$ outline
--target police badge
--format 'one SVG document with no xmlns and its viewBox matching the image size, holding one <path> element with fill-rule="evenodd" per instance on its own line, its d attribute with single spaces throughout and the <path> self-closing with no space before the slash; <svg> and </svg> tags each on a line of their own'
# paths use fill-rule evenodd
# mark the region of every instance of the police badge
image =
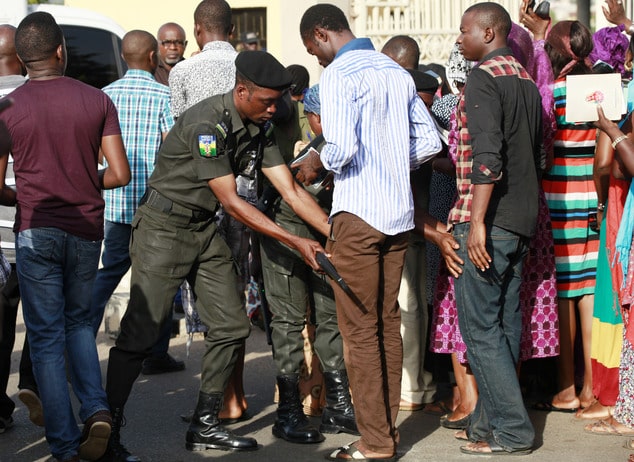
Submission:
<svg viewBox="0 0 634 462">
<path fill-rule="evenodd" d="M 202 157 L 210 158 L 211 157 L 213 158 L 217 157 L 216 138 L 214 135 L 198 135 L 199 147 L 199 152 Z"/>
</svg>

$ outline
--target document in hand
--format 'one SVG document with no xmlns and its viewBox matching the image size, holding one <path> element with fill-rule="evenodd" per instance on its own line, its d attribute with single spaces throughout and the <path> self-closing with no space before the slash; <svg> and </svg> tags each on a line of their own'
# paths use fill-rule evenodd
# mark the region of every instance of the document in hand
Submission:
<svg viewBox="0 0 634 462">
<path fill-rule="evenodd" d="M 621 76 L 618 72 L 613 74 L 598 74 L 576 75 L 566 77 L 566 122 L 570 123 L 596 121 L 598 118 L 596 106 L 600 104 L 607 118 L 611 120 L 620 120 L 626 111 L 625 101 L 621 81 Z"/>
</svg>

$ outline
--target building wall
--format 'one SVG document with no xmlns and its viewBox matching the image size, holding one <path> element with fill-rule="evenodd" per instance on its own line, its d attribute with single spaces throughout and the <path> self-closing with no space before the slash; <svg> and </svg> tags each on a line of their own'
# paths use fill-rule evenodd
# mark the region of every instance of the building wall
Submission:
<svg viewBox="0 0 634 462">
<path fill-rule="evenodd" d="M 112 18 L 126 30 L 143 29 L 155 34 L 160 26 L 167 22 L 176 22 L 185 29 L 189 43 L 185 53 L 186 57 L 198 49 L 193 34 L 193 13 L 200 0 L 181 0 L 176 3 L 164 3 L 153 0 L 110 0 L 106 1 L 82 0 L 66 0 L 64 5 L 93 10 Z M 320 72 L 316 59 L 308 55 L 299 37 L 299 22 L 304 11 L 310 6 L 318 2 L 310 0 L 228 0 L 232 8 L 246 8 L 267 7 L 267 50 L 279 59 L 284 65 L 301 64 L 308 68 L 312 77 L 312 83 L 316 83 Z M 349 8 L 347 0 L 329 1 L 336 4 L 348 13 Z M 157 7 L 162 3 L 164 7 Z"/>
<path fill-rule="evenodd" d="M 299 22 L 304 11 L 310 6 L 317 3 L 334 3 L 347 13 L 353 31 L 359 36 L 369 37 L 378 49 L 394 34 L 407 34 L 413 36 L 420 43 L 423 62 L 445 62 L 452 45 L 459 32 L 459 24 L 462 11 L 479 0 L 328 0 L 324 1 L 306 0 L 228 0 L 232 8 L 267 8 L 267 50 L 279 59 L 284 65 L 301 64 L 308 68 L 312 77 L 311 83 L 316 83 L 321 71 L 315 58 L 307 54 L 299 36 Z M 155 34 L 162 23 L 174 21 L 186 29 L 189 42 L 186 57 L 198 48 L 193 38 L 193 13 L 200 0 L 180 0 L 177 4 L 160 2 L 153 0 L 110 0 L 106 1 L 82 0 L 66 0 L 65 5 L 94 10 L 112 18 L 126 30 L 143 29 Z M 576 11 L 576 0 L 551 0 L 553 17 L 557 19 L 569 19 Z M 520 0 L 494 0 L 507 8 L 513 19 L 517 18 Z M 632 0 L 625 0 L 627 12 L 632 15 Z M 599 11 L 597 16 L 599 28 L 604 17 Z M 164 4 L 162 8 L 156 4 Z"/>
</svg>

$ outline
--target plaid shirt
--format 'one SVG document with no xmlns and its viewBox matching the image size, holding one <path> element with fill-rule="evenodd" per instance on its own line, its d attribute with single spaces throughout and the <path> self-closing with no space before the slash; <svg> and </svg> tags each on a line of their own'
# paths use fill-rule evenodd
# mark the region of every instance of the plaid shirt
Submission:
<svg viewBox="0 0 634 462">
<path fill-rule="evenodd" d="M 109 221 L 130 224 L 140 201 L 147 187 L 147 181 L 154 169 L 156 156 L 162 142 L 162 133 L 168 132 L 174 123 L 170 108 L 170 92 L 168 87 L 155 81 L 151 74 L 143 70 L 129 69 L 124 77 L 107 86 L 103 90 L 113 101 L 118 111 L 123 141 L 131 169 L 131 182 L 123 187 L 104 191 L 105 209 L 104 218 Z"/>
<path fill-rule="evenodd" d="M 456 203 L 449 213 L 448 223 L 453 224 L 470 221 L 471 205 L 473 197 L 473 189 L 469 177 L 472 167 L 472 157 L 471 138 L 468 131 L 465 106 L 464 87 L 457 108 L 456 115 L 458 142 L 456 154 L 456 181 L 457 185 L 458 199 Z"/>
<path fill-rule="evenodd" d="M 456 114 L 458 141 L 456 157 L 456 178 L 458 194 L 458 200 L 450 212 L 448 219 L 449 224 L 470 222 L 473 197 L 473 184 L 499 183 L 507 173 L 508 151 L 511 147 L 529 140 L 531 119 L 528 130 L 520 123 L 510 128 L 510 122 L 502 119 L 502 126 L 496 126 L 494 122 L 476 120 L 477 130 L 472 127 L 471 133 L 468 126 L 467 99 L 476 117 L 493 117 L 494 113 L 504 112 L 506 105 L 526 107 L 526 111 L 519 116 L 525 118 L 525 114 L 531 114 L 539 100 L 532 96 L 529 102 L 521 99 L 523 95 L 517 94 L 517 87 L 513 86 L 513 80 L 500 80 L 499 77 L 517 76 L 520 81 L 532 82 L 531 78 L 513 57 L 506 54 L 507 49 L 499 49 L 488 56 L 471 73 L 459 101 Z M 515 150 L 512 157 L 515 178 L 506 178 L 504 189 L 517 187 L 523 179 L 517 179 L 517 173 L 527 167 L 526 160 Z M 494 78 L 494 95 L 500 95 L 499 100 L 475 101 L 478 95 L 491 95 L 491 78 Z M 502 217 L 495 211 L 496 218 L 492 221 L 505 220 L 510 217 Z M 474 132 L 479 137 L 476 143 L 473 138 Z M 503 190 L 495 194 L 508 195 Z M 515 231 L 515 225 L 505 228 Z M 529 196 L 532 191 L 529 187 L 526 192 Z M 509 117 L 519 117 L 514 112 Z M 474 146 L 478 153 L 474 157 Z M 528 149 L 532 152 L 532 147 L 523 146 Z M 524 235 L 523 223 L 520 227 Z M 525 211 L 530 214 L 530 210 Z"/>
</svg>

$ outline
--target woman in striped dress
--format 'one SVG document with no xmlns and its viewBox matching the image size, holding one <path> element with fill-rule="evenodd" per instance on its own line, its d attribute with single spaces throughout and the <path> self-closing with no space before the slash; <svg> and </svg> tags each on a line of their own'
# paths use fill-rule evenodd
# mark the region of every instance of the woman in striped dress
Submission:
<svg viewBox="0 0 634 462">
<path fill-rule="evenodd" d="M 555 24 L 546 40 L 545 48 L 550 59 L 556 79 L 554 85 L 555 108 L 557 127 L 554 145 L 555 159 L 552 167 L 544 177 L 543 185 L 551 215 L 555 249 L 561 349 L 558 368 L 559 390 L 545 410 L 571 411 L 590 405 L 593 401 L 591 363 L 590 359 L 592 320 L 599 236 L 591 224 L 590 215 L 597 209 L 597 196 L 593 180 L 593 160 L 597 130 L 590 124 L 566 124 L 566 75 L 591 73 L 588 57 L 593 47 L 591 32 L 580 21 L 563 21 Z M 574 348 L 577 322 L 575 316 L 579 313 L 585 370 L 583 386 L 578 396 L 575 387 Z"/>
</svg>

